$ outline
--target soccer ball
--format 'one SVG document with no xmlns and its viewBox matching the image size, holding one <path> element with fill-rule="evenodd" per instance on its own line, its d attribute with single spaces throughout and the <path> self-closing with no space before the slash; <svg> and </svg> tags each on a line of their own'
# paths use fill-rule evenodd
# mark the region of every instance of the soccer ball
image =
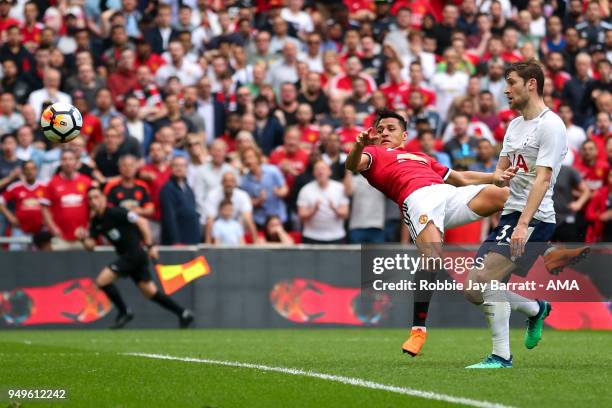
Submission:
<svg viewBox="0 0 612 408">
<path fill-rule="evenodd" d="M 45 109 L 41 116 L 40 123 L 41 128 L 46 138 L 53 142 L 66 143 L 74 139 L 79 135 L 83 122 L 82 116 L 79 110 L 75 107 L 69 104 L 60 102 L 52 104 Z"/>
</svg>

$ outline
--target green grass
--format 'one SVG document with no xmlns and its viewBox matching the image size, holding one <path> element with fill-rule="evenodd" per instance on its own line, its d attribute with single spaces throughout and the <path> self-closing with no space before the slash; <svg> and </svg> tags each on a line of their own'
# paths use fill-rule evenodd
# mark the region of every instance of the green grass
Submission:
<svg viewBox="0 0 612 408">
<path fill-rule="evenodd" d="M 561 407 L 612 406 L 612 357 L 611 352 L 612 332 L 568 332 L 545 330 L 543 341 L 535 350 L 526 350 L 522 345 L 522 330 L 511 331 L 515 368 L 510 370 L 467 371 L 463 367 L 479 360 L 489 352 L 490 342 L 487 330 L 432 329 L 423 355 L 413 359 L 400 353 L 400 346 L 407 332 L 402 330 L 378 329 L 301 329 L 297 330 L 223 330 L 163 331 L 154 330 L 98 331 L 2 331 L 0 335 L 0 408 L 7 406 L 110 407 L 292 407 L 296 406 L 347 407 L 447 406 L 451 404 L 317 379 L 258 370 L 176 361 L 155 360 L 120 354 L 127 352 L 159 353 L 175 356 L 237 361 L 308 370 L 369 380 L 386 384 L 515 406 Z M 68 390 L 68 400 L 60 402 L 42 402 L 24 401 L 11 405 L 6 395 L 7 388 L 59 388 Z"/>
</svg>

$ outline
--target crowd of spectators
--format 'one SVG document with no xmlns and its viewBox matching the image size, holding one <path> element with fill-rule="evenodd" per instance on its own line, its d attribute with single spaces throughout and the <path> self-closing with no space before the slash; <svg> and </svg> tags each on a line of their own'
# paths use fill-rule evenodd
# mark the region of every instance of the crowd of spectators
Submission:
<svg viewBox="0 0 612 408">
<path fill-rule="evenodd" d="M 493 171 L 507 125 L 518 114 L 509 109 L 504 94 L 504 67 L 519 60 L 538 59 L 545 68 L 544 101 L 563 118 L 568 130 L 570 149 L 555 189 L 558 241 L 612 241 L 612 136 L 612 30 L 609 1 L 475 0 L 458 1 L 278 0 L 228 1 L 214 0 L 0 0 L 0 235 L 33 237 L 38 246 L 78 247 L 74 231 L 88 222 L 86 191 L 92 183 L 102 185 L 111 206 L 123 206 L 149 219 L 158 243 L 168 245 L 210 243 L 239 245 L 247 243 L 354 243 L 408 240 L 398 209 L 357 174 L 345 171 L 344 160 L 357 134 L 372 125 L 377 111 L 388 107 L 408 118 L 406 149 L 425 152 L 455 170 Z M 72 103 L 83 113 L 82 135 L 70 143 L 55 146 L 45 139 L 38 125 L 42 109 L 54 102 Z"/>
</svg>

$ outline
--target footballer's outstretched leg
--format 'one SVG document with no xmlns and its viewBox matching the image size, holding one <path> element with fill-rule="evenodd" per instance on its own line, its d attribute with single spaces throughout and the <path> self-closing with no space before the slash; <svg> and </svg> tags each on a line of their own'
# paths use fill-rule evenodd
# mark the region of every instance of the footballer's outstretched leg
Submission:
<svg viewBox="0 0 612 408">
<path fill-rule="evenodd" d="M 409 337 L 402 345 L 402 351 L 414 357 L 419 354 L 425 343 L 427 337 L 426 322 L 429 306 L 433 291 L 426 288 L 421 290 L 421 282 L 434 282 L 437 275 L 436 264 L 435 259 L 442 257 L 442 235 L 440 231 L 433 221 L 428 221 L 426 226 L 421 230 L 415 240 L 419 251 L 423 254 L 424 258 L 432 261 L 425 265 L 425 268 L 420 270 L 415 273 L 415 282 L 417 282 L 417 289 L 414 293 L 413 308 L 413 325 Z"/>
</svg>

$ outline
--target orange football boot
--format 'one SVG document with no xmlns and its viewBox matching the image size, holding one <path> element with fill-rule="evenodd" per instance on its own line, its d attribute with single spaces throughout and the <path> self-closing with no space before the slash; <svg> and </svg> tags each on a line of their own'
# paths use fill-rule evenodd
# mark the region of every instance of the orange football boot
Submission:
<svg viewBox="0 0 612 408">
<path fill-rule="evenodd" d="M 546 269 L 553 275 L 557 275 L 562 271 L 564 267 L 576 264 L 587 256 L 590 251 L 590 247 L 586 246 L 573 248 L 554 247 L 545 253 L 543 257 Z"/>
<path fill-rule="evenodd" d="M 412 328 L 410 333 L 410 337 L 403 343 L 402 348 L 403 353 L 407 353 L 414 357 L 419 353 L 425 343 L 427 335 L 427 332 L 419 328 Z"/>
</svg>

